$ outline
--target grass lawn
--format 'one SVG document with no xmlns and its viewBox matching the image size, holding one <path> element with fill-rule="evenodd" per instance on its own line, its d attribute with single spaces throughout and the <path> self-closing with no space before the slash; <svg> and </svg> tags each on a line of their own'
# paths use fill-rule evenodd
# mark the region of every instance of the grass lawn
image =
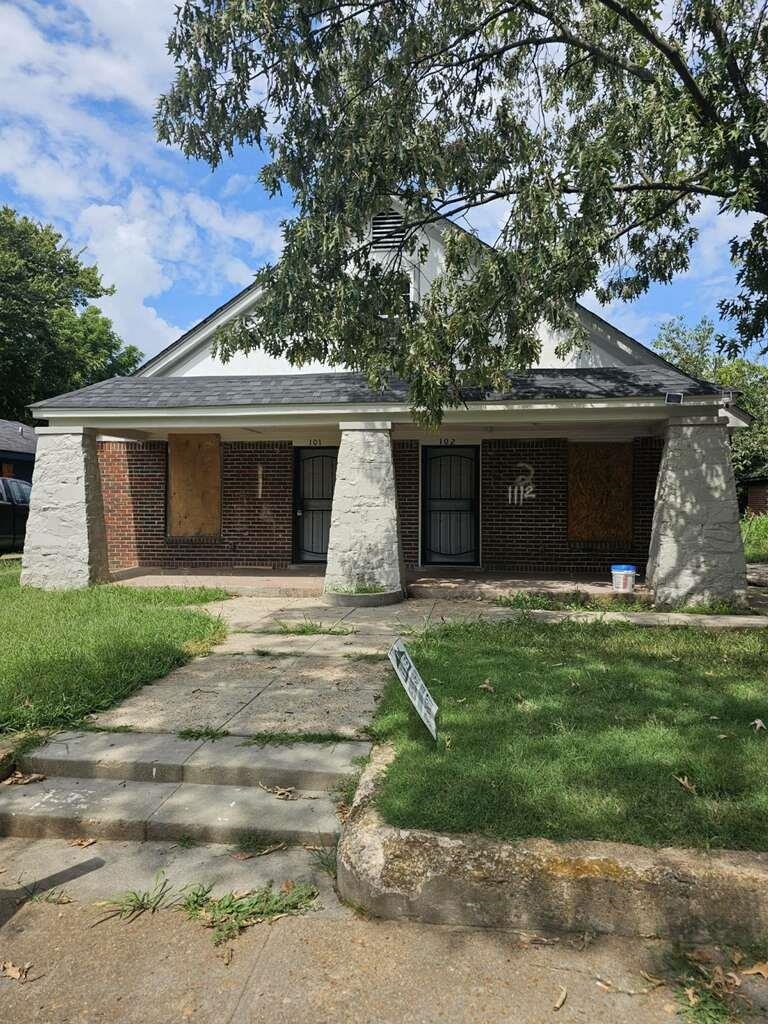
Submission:
<svg viewBox="0 0 768 1024">
<path fill-rule="evenodd" d="M 722 601 L 694 604 L 680 604 L 656 607 L 649 595 L 592 594 L 584 591 L 576 591 L 552 594 L 546 592 L 520 591 L 496 597 L 494 603 L 500 606 L 528 610 L 564 610 L 610 612 L 681 612 L 689 614 L 728 615 L 750 615 L 755 613 L 751 608 Z"/>
<path fill-rule="evenodd" d="M 19 563 L 0 562 L 0 634 L 5 638 L 0 663 L 0 733 L 73 725 L 89 713 L 107 708 L 143 684 L 156 679 L 197 654 L 205 653 L 225 635 L 223 624 L 209 615 L 180 607 L 226 597 L 225 591 L 209 589 L 137 589 L 115 586 L 102 586 L 80 591 L 53 593 L 19 587 Z"/>
<path fill-rule="evenodd" d="M 445 625 L 408 642 L 416 663 L 440 707 L 440 742 L 434 744 L 394 677 L 386 689 L 373 728 L 378 739 L 394 741 L 397 753 L 377 800 L 385 819 L 394 825 L 450 832 L 476 832 L 500 838 L 602 839 L 644 844 L 768 850 L 768 732 L 749 725 L 758 718 L 768 723 L 768 631 L 712 632 L 693 628 L 647 629 L 626 625 L 564 623 L 544 626 L 525 618 L 514 622 Z"/>
<path fill-rule="evenodd" d="M 745 557 L 747 562 L 768 562 L 768 514 L 756 516 L 752 515 L 745 515 L 741 522 L 742 535 L 744 543 Z"/>
</svg>

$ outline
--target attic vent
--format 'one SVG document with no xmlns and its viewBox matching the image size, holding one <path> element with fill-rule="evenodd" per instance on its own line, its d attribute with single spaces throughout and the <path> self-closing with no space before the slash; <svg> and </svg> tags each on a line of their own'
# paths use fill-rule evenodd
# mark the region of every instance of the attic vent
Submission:
<svg viewBox="0 0 768 1024">
<path fill-rule="evenodd" d="M 395 249 L 402 245 L 405 235 L 405 228 L 402 216 L 393 209 L 374 216 L 371 223 L 372 247 L 373 251 L 387 251 Z"/>
</svg>

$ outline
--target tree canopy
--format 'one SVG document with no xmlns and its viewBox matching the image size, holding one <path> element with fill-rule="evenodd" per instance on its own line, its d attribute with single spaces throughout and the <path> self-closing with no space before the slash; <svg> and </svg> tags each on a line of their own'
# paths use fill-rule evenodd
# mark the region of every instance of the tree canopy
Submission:
<svg viewBox="0 0 768 1024">
<path fill-rule="evenodd" d="M 133 372 L 142 357 L 134 346 L 124 347 L 111 322 L 89 301 L 110 294 L 112 289 L 104 286 L 96 266 L 85 265 L 52 226 L 40 224 L 3 206 L 0 210 L 0 417 L 29 422 L 28 405 L 38 400 L 79 388 L 114 375 Z"/>
<path fill-rule="evenodd" d="M 415 408 L 435 420 L 466 383 L 500 383 L 505 370 L 530 367 L 540 349 L 536 326 L 542 319 L 563 333 L 566 348 L 584 337 L 573 302 L 592 289 L 601 301 L 630 300 L 688 268 L 696 235 L 694 219 L 702 203 L 714 203 L 723 216 L 743 216 L 750 231 L 731 242 L 737 286 L 721 298 L 721 313 L 733 320 L 736 346 L 765 342 L 768 325 L 768 35 L 765 0 L 597 0 L 328 0 L 325 5 L 299 0 L 184 0 L 168 45 L 178 68 L 171 88 L 158 104 L 158 137 L 215 166 L 239 147 L 259 146 L 268 154 L 260 178 L 270 193 L 290 193 L 296 214 L 284 223 L 285 247 L 280 260 L 257 275 L 266 290 L 258 309 L 218 338 L 222 354 L 258 346 L 298 363 L 316 359 L 362 369 L 373 383 L 392 370 L 409 380 Z M 483 247 L 463 231 L 448 232 L 445 266 L 418 304 L 403 292 L 402 267 L 423 258 L 418 229 L 444 215 L 453 217 L 488 209 L 499 224 L 495 247 Z M 408 226 L 398 251 L 382 264 L 372 259 L 366 231 L 372 215 L 387 208 L 395 196 Z"/>
<path fill-rule="evenodd" d="M 729 358 L 718 348 L 715 328 L 711 320 L 704 318 L 691 328 L 681 316 L 663 323 L 652 346 L 659 354 L 692 376 L 718 383 L 725 388 L 740 392 L 736 403 L 754 418 L 750 426 L 733 432 L 731 446 L 734 469 L 738 483 L 752 475 L 768 471 L 768 365 L 741 357 Z"/>
</svg>

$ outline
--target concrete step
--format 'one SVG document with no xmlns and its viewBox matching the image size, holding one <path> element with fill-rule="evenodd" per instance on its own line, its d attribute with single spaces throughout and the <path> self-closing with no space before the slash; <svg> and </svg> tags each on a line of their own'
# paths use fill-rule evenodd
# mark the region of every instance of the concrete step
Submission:
<svg viewBox="0 0 768 1024">
<path fill-rule="evenodd" d="M 232 843 L 244 832 L 254 833 L 269 841 L 331 845 L 339 832 L 339 822 L 332 799 L 325 793 L 299 792 L 298 799 L 284 800 L 260 788 L 249 787 L 124 781 L 54 777 L 26 785 L 0 787 L 0 834 L 10 836 L 43 837 L 89 837 L 120 840 L 169 840 L 186 836 L 202 842 Z"/>
<path fill-rule="evenodd" d="M 299 790 L 329 790 L 357 772 L 353 760 L 370 754 L 370 744 L 365 742 L 311 743 L 252 745 L 237 736 L 219 738 L 213 741 L 183 740 L 172 734 L 125 732 L 71 732 L 56 734 L 44 745 L 24 755 L 20 763 L 26 771 L 57 777 L 160 783 L 188 783 L 202 785 L 254 787 L 259 785 L 293 787 Z"/>
</svg>

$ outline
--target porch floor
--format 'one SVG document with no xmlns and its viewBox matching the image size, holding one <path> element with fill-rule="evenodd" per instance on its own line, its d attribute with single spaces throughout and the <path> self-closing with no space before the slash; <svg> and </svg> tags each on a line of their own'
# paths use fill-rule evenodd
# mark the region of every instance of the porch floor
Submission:
<svg viewBox="0 0 768 1024">
<path fill-rule="evenodd" d="M 495 572 L 473 569 L 439 567 L 419 569 L 406 573 L 410 597 L 444 599 L 492 599 L 501 594 L 519 591 L 530 591 L 560 594 L 578 590 L 592 594 L 607 594 L 612 590 L 609 573 L 602 577 L 583 575 L 549 575 Z M 235 594 L 280 597 L 316 597 L 322 595 L 325 566 L 299 565 L 282 570 L 197 568 L 193 569 L 167 569 L 147 567 L 114 574 L 115 582 L 134 587 L 172 586 L 177 587 L 217 587 Z"/>
</svg>

